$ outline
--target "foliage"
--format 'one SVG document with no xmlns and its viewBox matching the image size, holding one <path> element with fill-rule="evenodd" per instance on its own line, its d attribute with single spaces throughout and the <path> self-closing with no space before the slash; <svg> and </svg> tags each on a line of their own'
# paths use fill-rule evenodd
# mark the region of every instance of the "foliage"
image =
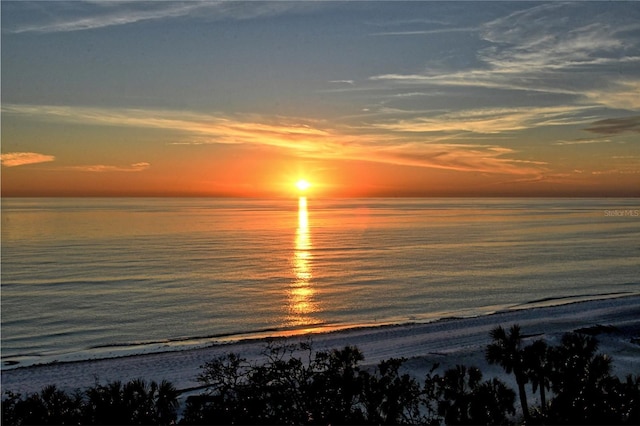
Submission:
<svg viewBox="0 0 640 426">
<path fill-rule="evenodd" d="M 440 397 L 438 409 L 439 414 L 443 416 L 446 424 L 453 425 L 502 424 L 508 424 L 507 414 L 515 414 L 514 405 L 515 393 L 500 381 L 496 379 L 482 382 L 482 374 L 478 368 L 459 365 L 454 368 L 447 370 L 442 378 L 438 377 L 439 393 Z"/>
<path fill-rule="evenodd" d="M 404 359 L 388 359 L 371 368 L 362 367 L 363 354 L 355 347 L 314 352 L 309 342 L 293 345 L 269 342 L 263 352 L 265 362 L 250 362 L 236 354 L 229 354 L 212 360 L 203 366 L 198 380 L 205 386 L 203 393 L 186 398 L 180 422 L 186 424 L 507 424 L 517 421 L 514 405 L 516 393 L 495 377 L 485 381 L 479 368 L 460 365 L 439 374 L 437 364 L 426 374 L 422 385 L 404 370 Z M 500 327 L 491 332 L 492 343 L 487 347 L 486 360 L 499 364 L 521 384 L 530 384 L 534 393 L 539 390 L 541 405 L 521 414 L 529 424 L 640 424 L 640 377 L 628 376 L 624 382 L 611 375 L 611 359 L 597 352 L 598 345 L 595 338 L 577 333 L 565 334 L 559 346 L 551 346 L 539 339 L 526 346 L 517 324 L 507 331 Z M 2 402 L 2 423 L 8 425 L 47 424 L 171 424 L 177 422 L 178 392 L 170 382 L 155 383 L 137 379 L 126 383 L 112 382 L 69 394 L 52 386 L 44 387 L 40 392 L 24 396 L 7 391 Z"/>
<path fill-rule="evenodd" d="M 569 424 L 606 424 L 625 422 L 621 409 L 624 405 L 623 386 L 619 379 L 611 376 L 611 359 L 606 355 L 596 353 L 598 345 L 597 341 L 594 337 L 578 334 L 565 334 L 562 339 L 562 344 L 558 347 L 553 349 L 551 356 L 552 367 L 551 378 L 552 389 L 556 396 L 550 403 L 549 417 L 555 422 Z"/>
<path fill-rule="evenodd" d="M 539 389 L 541 405 L 535 409 L 533 419 L 530 412 L 523 411 L 524 420 L 531 423 L 562 424 L 640 424 L 640 377 L 629 376 L 624 383 L 618 378 L 611 375 L 611 359 L 606 355 L 597 353 L 598 343 L 594 337 L 579 333 L 566 333 L 557 347 L 548 346 L 543 340 L 537 340 L 523 348 L 521 339 L 518 325 L 511 327 L 511 331 L 508 335 L 500 326 L 490 333 L 494 341 L 487 349 L 487 360 L 500 363 L 508 374 L 513 372 L 519 385 L 523 382 L 523 378 L 518 378 L 518 374 L 524 375 L 524 383 L 531 382 L 533 392 Z M 552 398 L 547 402 L 546 390 L 552 391 Z"/>
<path fill-rule="evenodd" d="M 232 423 L 273 424 L 439 424 L 444 420 L 451 424 L 501 424 L 507 422 L 506 414 L 514 414 L 513 403 L 516 395 L 497 379 L 482 382 L 480 370 L 471 366 L 469 383 L 459 387 L 456 373 L 466 376 L 466 367 L 446 371 L 443 376 L 435 374 L 436 366 L 427 374 L 423 387 L 410 375 L 402 372 L 403 359 L 391 359 L 382 361 L 371 371 L 361 368 L 362 354 L 357 348 L 348 346 L 340 350 L 313 352 L 309 345 L 298 347 L 269 345 L 266 355 L 267 363 L 253 365 L 234 353 L 216 359 L 204 365 L 200 380 L 207 388 L 206 394 L 189 398 L 183 420 L 184 424 L 228 424 Z M 306 361 L 294 356 L 295 352 L 306 351 Z"/>
<path fill-rule="evenodd" d="M 541 340 L 536 340 L 530 345 L 524 348 L 523 352 L 524 370 L 525 375 L 531 383 L 534 394 L 539 388 L 540 394 L 540 414 L 543 419 L 546 415 L 546 409 L 547 405 L 546 396 L 546 391 L 550 389 L 551 383 L 552 366 L 551 359 L 551 350 L 545 341 Z"/>
<path fill-rule="evenodd" d="M 525 385 L 528 381 L 528 377 L 526 371 L 524 356 L 524 352 L 521 346 L 522 340 L 519 325 L 514 325 L 510 328 L 508 333 L 500 325 L 489 333 L 493 341 L 487 348 L 486 353 L 486 358 L 489 363 L 496 363 L 502 366 L 508 374 L 513 373 L 516 380 L 522 411 L 526 422 L 529 418 L 529 411 Z"/>
<path fill-rule="evenodd" d="M 10 392 L 6 392 L 7 398 L 2 401 L 2 420 L 3 424 L 27 424 L 31 425 L 44 424 L 78 424 L 82 416 L 81 409 L 80 396 L 76 394 L 71 397 L 64 392 L 59 390 L 54 385 L 50 385 L 43 388 L 41 392 L 32 394 L 23 399 L 20 394 Z"/>
<path fill-rule="evenodd" d="M 400 374 L 400 368 L 405 359 L 391 359 L 380 362 L 374 374 L 365 376 L 363 398 L 366 409 L 366 416 L 368 423 L 381 424 L 415 424 L 426 421 L 420 412 L 421 391 L 419 383 L 408 374 Z"/>
<path fill-rule="evenodd" d="M 338 350 L 312 352 L 309 343 L 299 345 L 268 345 L 266 353 L 266 364 L 251 364 L 236 354 L 230 354 L 213 360 L 205 365 L 199 379 L 207 388 L 206 395 L 188 398 L 183 423 L 211 424 L 215 423 L 286 424 L 349 423 L 353 424 L 370 423 L 381 424 L 414 423 L 420 418 L 419 407 L 421 393 L 419 383 L 407 374 L 401 374 L 400 370 L 403 360 L 393 359 L 382 361 L 372 373 L 362 369 L 359 364 L 364 358 L 357 348 L 348 346 Z M 306 359 L 294 356 L 294 352 L 306 352 Z"/>
<path fill-rule="evenodd" d="M 24 398 L 18 394 L 7 392 L 7 398 L 2 401 L 2 423 L 9 425 L 31 425 L 35 424 L 50 425 L 85 424 L 170 424 L 176 420 L 178 391 L 169 382 L 163 381 L 159 385 L 155 382 L 148 383 L 141 379 L 136 379 L 125 384 L 114 382 L 104 385 L 96 385 L 88 389 L 83 393 L 77 392 L 69 395 L 52 385 L 46 387 L 39 393 L 28 395 Z"/>
</svg>

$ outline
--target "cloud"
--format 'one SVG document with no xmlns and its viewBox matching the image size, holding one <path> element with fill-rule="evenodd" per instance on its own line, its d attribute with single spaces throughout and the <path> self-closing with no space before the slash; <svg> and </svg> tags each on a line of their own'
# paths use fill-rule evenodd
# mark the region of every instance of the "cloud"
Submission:
<svg viewBox="0 0 640 426">
<path fill-rule="evenodd" d="M 107 172 L 140 172 L 145 170 L 149 168 L 152 164 L 145 162 L 138 162 L 125 167 L 109 165 L 91 165 L 73 166 L 66 168 L 72 170 L 84 172 L 102 173 Z"/>
<path fill-rule="evenodd" d="M 133 168 L 142 169 L 147 168 L 151 166 L 151 164 L 147 162 L 139 162 L 131 165 Z"/>
<path fill-rule="evenodd" d="M 90 30 L 108 27 L 125 25 L 148 21 L 180 18 L 185 17 L 214 20 L 228 19 L 239 20 L 252 19 L 280 14 L 292 9 L 302 9 L 306 8 L 293 2 L 252 2 L 202 1 L 196 0 L 181 2 L 160 1 L 156 2 L 122 1 L 99 1 L 49 2 L 30 4 L 29 18 L 28 22 L 15 24 L 7 30 L 12 33 L 51 33 Z"/>
<path fill-rule="evenodd" d="M 408 146 L 400 146 L 371 152 L 371 156 L 381 162 L 402 165 L 433 168 L 465 172 L 479 172 L 497 174 L 522 175 L 537 175 L 546 170 L 546 162 L 542 162 L 512 159 L 505 156 L 516 154 L 516 150 L 492 145 L 449 144 L 413 144 Z"/>
<path fill-rule="evenodd" d="M 386 19 L 382 21 L 373 21 L 367 22 L 367 24 L 378 27 L 404 27 L 408 25 L 448 25 L 451 23 L 449 21 L 440 19 L 434 19 L 415 18 L 411 19 L 398 19 L 396 20 Z"/>
<path fill-rule="evenodd" d="M 578 108 L 571 106 L 555 106 L 551 107 L 490 108 L 480 108 L 472 110 L 464 110 L 452 113 L 447 113 L 428 117 L 422 116 L 406 119 L 397 119 L 383 123 L 372 124 L 373 127 L 400 132 L 466 132 L 490 134 L 523 130 L 537 127 L 576 124 L 585 123 L 584 119 L 575 116 L 589 107 Z"/>
<path fill-rule="evenodd" d="M 581 138 L 577 138 L 579 139 L 571 140 L 560 140 L 554 143 L 553 145 L 559 146 L 574 145 L 593 144 L 598 143 L 610 143 L 612 139 L 595 139 Z"/>
<path fill-rule="evenodd" d="M 389 123 L 382 133 L 376 125 L 354 127 L 318 120 L 307 120 L 289 117 L 264 117 L 250 114 L 238 115 L 206 114 L 182 111 L 96 108 L 21 105 L 2 105 L 3 113 L 31 115 L 35 118 L 85 124 L 150 128 L 176 132 L 182 136 L 176 144 L 239 144 L 274 147 L 285 150 L 299 157 L 319 159 L 354 160 L 462 171 L 479 171 L 489 173 L 528 174 L 539 172 L 544 163 L 519 160 L 508 157 L 515 155 L 517 151 L 495 145 L 454 144 L 441 142 L 447 136 L 436 136 L 426 139 L 422 136 L 417 137 L 410 131 L 388 132 Z M 84 166 L 75 170 L 99 172 L 110 171 L 140 171 L 147 163 L 140 163 L 137 167 L 123 168 L 102 165 Z M 547 111 L 547 120 L 560 120 L 559 111 Z M 490 124 L 476 121 L 477 131 L 488 131 Z M 449 118 L 457 120 L 453 128 L 458 128 L 464 120 L 462 116 L 452 114 Z M 501 123 L 502 127 L 514 128 L 515 124 Z M 441 123 L 440 130 L 445 129 Z"/>
<path fill-rule="evenodd" d="M 577 95 L 575 90 L 552 85 L 533 75 L 523 75 L 517 76 L 515 73 L 486 69 L 460 71 L 448 70 L 429 70 L 424 74 L 400 74 L 394 73 L 371 76 L 368 80 L 385 82 L 393 84 L 408 85 L 423 87 L 438 86 L 443 87 L 464 87 L 484 89 L 492 89 L 570 95 Z"/>
<path fill-rule="evenodd" d="M 439 34 L 461 32 L 474 32 L 480 29 L 476 27 L 461 27 L 459 28 L 444 28 L 424 30 L 418 30 L 396 31 L 380 32 L 368 34 L 371 36 L 407 36 L 426 35 Z"/>
<path fill-rule="evenodd" d="M 416 87 L 442 86 L 447 87 L 472 87 L 481 90 L 512 90 L 552 95 L 562 95 L 579 105 L 603 105 L 607 107 L 633 110 L 640 109 L 640 97 L 636 96 L 640 86 L 636 67 L 640 62 L 639 24 L 637 10 L 620 3 L 604 10 L 601 3 L 546 3 L 517 11 L 480 25 L 477 33 L 486 47 L 479 48 L 475 58 L 476 62 L 469 61 L 466 69 L 444 67 L 438 59 L 428 62 L 422 71 L 410 73 L 388 73 L 370 76 L 370 81 L 386 85 L 411 85 Z M 582 78 L 575 78 L 578 72 Z"/>
<path fill-rule="evenodd" d="M 588 90 L 583 94 L 591 101 L 615 109 L 640 110 L 640 80 L 631 80 L 619 81 L 603 87 Z"/>
<path fill-rule="evenodd" d="M 600 175 L 625 174 L 640 174 L 640 170 L 632 169 L 624 170 L 614 169 L 610 169 L 608 170 L 594 171 L 590 173 L 593 175 Z"/>
<path fill-rule="evenodd" d="M 638 41 L 632 33 L 640 28 L 632 9 L 621 8 L 604 11 L 601 5 L 595 4 L 589 5 L 573 3 L 549 3 L 518 11 L 485 24 L 482 33 L 483 39 L 492 42 L 491 46 L 481 52 L 481 58 L 495 70 L 505 72 L 527 73 L 582 69 L 593 70 L 594 66 L 606 64 L 619 64 L 627 61 L 638 62 Z"/>
<path fill-rule="evenodd" d="M 636 133 L 640 133 L 640 116 L 634 116 L 630 117 L 606 119 L 597 121 L 585 130 L 598 134 L 611 135 L 629 132 Z"/>
<path fill-rule="evenodd" d="M 10 167 L 15 167 L 24 165 L 55 161 L 55 157 L 51 155 L 29 152 L 12 152 L 10 153 L 6 153 L 0 154 L 0 161 L 3 166 Z"/>
<path fill-rule="evenodd" d="M 238 116 L 218 114 L 207 114 L 181 111 L 159 110 L 91 108 L 60 106 L 4 105 L 1 111 L 8 113 L 29 115 L 43 119 L 86 124 L 160 129 L 173 131 L 185 134 L 191 137 L 197 137 L 196 142 L 201 143 L 205 142 L 221 144 L 246 144 L 267 145 L 304 152 L 317 152 L 327 145 L 330 136 L 329 132 L 318 127 L 314 121 L 279 117 L 269 119 L 249 114 Z"/>
<path fill-rule="evenodd" d="M 168 2 L 146 3 L 144 8 L 139 8 L 137 4 L 127 3 L 115 3 L 120 7 L 113 7 L 114 3 L 110 2 L 78 2 L 75 6 L 83 6 L 79 11 L 77 7 L 73 10 L 63 7 L 48 8 L 48 15 L 44 22 L 24 24 L 10 31 L 14 33 L 45 33 L 66 32 L 97 29 L 105 27 L 123 25 L 144 21 L 178 17 L 187 15 L 207 4 L 199 2 L 177 3 Z"/>
</svg>

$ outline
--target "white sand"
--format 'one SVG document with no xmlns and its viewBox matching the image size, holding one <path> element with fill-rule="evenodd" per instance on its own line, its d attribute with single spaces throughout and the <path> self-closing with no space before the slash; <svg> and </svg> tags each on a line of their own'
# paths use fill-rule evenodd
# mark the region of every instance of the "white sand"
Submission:
<svg viewBox="0 0 640 426">
<path fill-rule="evenodd" d="M 623 378 L 628 373 L 640 374 L 640 302 L 640 296 L 635 295 L 559 305 L 507 311 L 481 317 L 443 320 L 429 323 L 354 329 L 313 335 L 313 347 L 317 350 L 355 345 L 365 354 L 364 366 L 377 364 L 380 360 L 396 357 L 409 358 L 405 367 L 421 381 L 434 362 L 439 362 L 443 368 L 461 364 L 479 366 L 486 378 L 498 375 L 510 382 L 499 367 L 487 365 L 484 359 L 484 349 L 490 341 L 489 331 L 497 325 L 509 326 L 516 323 L 520 325 L 523 333 L 533 339 L 543 337 L 551 344 L 556 344 L 563 333 L 595 325 L 615 326 L 618 331 L 599 334 L 600 352 L 611 355 L 614 362 L 614 373 Z M 25 393 L 38 391 L 47 384 L 54 384 L 65 390 L 83 389 L 92 385 L 116 380 L 127 381 L 134 378 L 159 381 L 166 379 L 182 390 L 199 386 L 197 379 L 201 365 L 215 357 L 228 352 L 235 352 L 250 360 L 258 360 L 265 345 L 263 340 L 247 341 L 198 349 L 75 362 L 50 364 L 2 370 L 2 389 Z M 289 337 L 290 342 L 296 342 L 306 337 Z"/>
</svg>

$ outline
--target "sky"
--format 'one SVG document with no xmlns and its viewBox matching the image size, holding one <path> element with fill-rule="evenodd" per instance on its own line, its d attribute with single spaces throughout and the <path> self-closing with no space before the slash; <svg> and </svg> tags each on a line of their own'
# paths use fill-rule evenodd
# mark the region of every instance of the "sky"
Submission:
<svg viewBox="0 0 640 426">
<path fill-rule="evenodd" d="M 339 2 L 91 1 L 1 1 L 2 116 L 1 167 L 3 196 L 179 196 L 284 197 L 296 195 L 295 181 L 303 179 L 310 181 L 309 196 L 354 197 L 455 196 L 640 196 L 640 2 Z"/>
</svg>

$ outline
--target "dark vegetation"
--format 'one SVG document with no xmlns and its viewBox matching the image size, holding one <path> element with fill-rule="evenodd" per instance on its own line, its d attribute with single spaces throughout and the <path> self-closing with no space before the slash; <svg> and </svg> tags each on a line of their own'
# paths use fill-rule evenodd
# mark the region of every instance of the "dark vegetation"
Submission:
<svg viewBox="0 0 640 426">
<path fill-rule="evenodd" d="M 6 391 L 2 404 L 2 425 L 37 424 L 172 424 L 179 420 L 180 424 L 444 424 L 456 425 L 479 424 L 640 424 L 640 377 L 629 376 L 623 381 L 611 374 L 611 358 L 597 352 L 597 341 L 593 336 L 577 333 L 565 334 L 559 346 L 550 346 L 540 339 L 524 347 L 519 327 L 515 325 L 508 330 L 498 327 L 491 331 L 492 343 L 487 346 L 486 357 L 489 362 L 498 364 L 515 377 L 520 411 L 515 409 L 516 393 L 496 377 L 486 381 L 478 368 L 459 365 L 440 374 L 436 364 L 421 382 L 401 370 L 404 359 L 391 359 L 380 362 L 375 369 L 362 368 L 363 354 L 356 347 L 314 352 L 309 342 L 297 345 L 267 344 L 265 351 L 266 361 L 259 364 L 249 362 L 235 353 L 206 362 L 199 377 L 204 390 L 201 394 L 188 397 L 182 411 L 178 417 L 178 391 L 168 382 L 157 383 L 134 380 L 125 384 L 114 382 L 69 394 L 49 385 L 40 392 L 23 396 Z M 527 387 L 539 394 L 540 406 L 527 407 Z"/>
</svg>

